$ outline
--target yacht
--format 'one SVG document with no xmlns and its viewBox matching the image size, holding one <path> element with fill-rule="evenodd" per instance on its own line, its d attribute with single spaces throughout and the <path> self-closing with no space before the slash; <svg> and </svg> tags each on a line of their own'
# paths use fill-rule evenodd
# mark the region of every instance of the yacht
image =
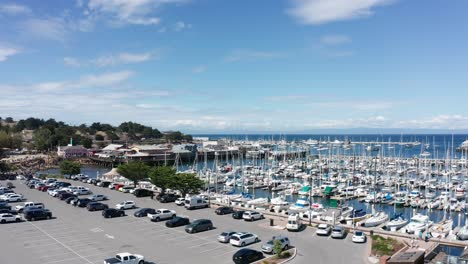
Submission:
<svg viewBox="0 0 468 264">
<path fill-rule="evenodd" d="M 453 224 L 453 220 L 451 219 L 447 220 L 443 220 L 439 223 L 433 225 L 429 230 L 430 233 L 432 237 L 437 238 L 445 238 L 449 233 L 452 229 Z"/>
<path fill-rule="evenodd" d="M 426 226 L 428 229 L 431 225 L 432 227 L 433 222 L 429 220 L 429 218 L 427 215 L 417 214 L 412 217 L 410 222 L 406 227 L 406 232 L 411 234 L 415 233 L 416 234 L 426 229 Z"/>
<path fill-rule="evenodd" d="M 389 219 L 389 215 L 384 212 L 376 212 L 378 213 L 374 214 L 370 217 L 364 221 L 364 226 L 367 227 L 373 227 L 378 226 L 388 221 Z"/>
<path fill-rule="evenodd" d="M 387 230 L 397 230 L 403 227 L 409 223 L 408 219 L 405 219 L 401 214 L 392 218 L 385 226 Z"/>
</svg>

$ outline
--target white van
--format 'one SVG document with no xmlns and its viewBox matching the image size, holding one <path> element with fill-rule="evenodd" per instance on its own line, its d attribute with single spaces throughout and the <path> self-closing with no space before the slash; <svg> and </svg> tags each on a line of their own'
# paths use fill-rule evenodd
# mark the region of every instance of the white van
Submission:
<svg viewBox="0 0 468 264">
<path fill-rule="evenodd" d="M 208 207 L 208 203 L 201 197 L 196 196 L 192 197 L 187 197 L 185 200 L 185 205 L 184 203 L 185 208 L 190 210 L 195 209 L 206 208 Z"/>
<path fill-rule="evenodd" d="M 302 222 L 300 216 L 296 213 L 292 213 L 292 214 L 288 216 L 288 221 L 286 227 L 287 230 L 290 231 L 296 231 L 300 230 L 301 226 L 302 226 Z"/>
</svg>

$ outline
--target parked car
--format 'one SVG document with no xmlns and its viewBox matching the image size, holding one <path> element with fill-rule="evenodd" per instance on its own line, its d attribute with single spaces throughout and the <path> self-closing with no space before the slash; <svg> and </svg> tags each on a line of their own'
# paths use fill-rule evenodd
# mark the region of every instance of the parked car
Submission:
<svg viewBox="0 0 468 264">
<path fill-rule="evenodd" d="M 166 227 L 170 227 L 170 228 L 174 227 L 183 226 L 190 224 L 190 222 L 189 218 L 181 217 L 175 217 L 165 222 Z"/>
<path fill-rule="evenodd" d="M 11 206 L 6 203 L 0 203 L 0 209 L 5 209 L 10 210 L 13 208 Z"/>
<path fill-rule="evenodd" d="M 93 201 L 87 198 L 81 198 L 77 200 L 74 204 L 74 206 L 82 207 L 86 207 L 87 205 L 88 204 Z"/>
<path fill-rule="evenodd" d="M 104 210 L 109 208 L 107 204 L 105 204 L 98 202 L 94 202 L 90 201 L 86 206 L 87 210 L 90 211 L 95 211 Z"/>
<path fill-rule="evenodd" d="M 243 210 L 235 210 L 234 212 L 233 210 L 232 217 L 234 219 L 243 219 L 243 214 L 246 212 Z"/>
<path fill-rule="evenodd" d="M 152 195 L 153 195 L 153 191 L 145 189 L 135 189 L 133 193 L 134 196 L 137 197 L 148 197 Z"/>
<path fill-rule="evenodd" d="M 125 253 L 119 253 L 113 258 L 109 258 L 104 260 L 104 264 L 144 264 L 145 262 L 144 256 L 135 254 Z"/>
<path fill-rule="evenodd" d="M 19 194 L 12 194 L 8 196 L 5 200 L 9 202 L 20 202 L 24 200 L 24 199 L 23 195 Z"/>
<path fill-rule="evenodd" d="M 345 231 L 344 227 L 340 226 L 334 226 L 331 233 L 331 237 L 333 238 L 337 238 L 341 239 L 345 237 L 346 233 L 346 229 Z"/>
<path fill-rule="evenodd" d="M 208 202 L 203 198 L 202 197 L 192 196 L 194 197 L 187 198 L 185 199 L 185 203 L 184 205 L 186 209 L 191 210 L 195 209 L 208 208 L 209 206 Z"/>
<path fill-rule="evenodd" d="M 357 243 L 365 243 L 366 241 L 366 236 L 364 232 L 360 231 L 355 231 L 352 237 L 352 242 Z"/>
<path fill-rule="evenodd" d="M 291 245 L 290 246 L 290 241 L 288 237 L 282 236 L 273 236 L 272 239 L 268 240 L 265 244 L 262 245 L 261 250 L 265 253 L 271 254 L 278 253 L 274 251 L 274 248 L 276 241 L 280 241 L 279 242 L 281 246 L 281 251 L 287 250 Z"/>
<path fill-rule="evenodd" d="M 329 236 L 332 230 L 332 229 L 331 225 L 325 224 L 320 224 L 317 226 L 316 233 L 319 236 Z"/>
<path fill-rule="evenodd" d="M 185 198 L 178 198 L 175 200 L 175 204 L 179 206 L 183 206 L 185 202 Z"/>
<path fill-rule="evenodd" d="M 122 188 L 121 186 L 118 190 L 124 193 L 129 193 L 131 192 L 129 191 L 134 189 L 134 187 L 128 186 L 123 186 Z"/>
<path fill-rule="evenodd" d="M 170 219 L 176 217 L 176 213 L 174 210 L 164 209 L 157 209 L 154 214 L 150 213 L 147 214 L 147 218 L 148 217 L 152 220 L 150 221 L 154 221 L 158 222 L 158 221 Z"/>
<path fill-rule="evenodd" d="M 195 233 L 203 231 L 205 231 L 213 229 L 213 225 L 211 220 L 205 219 L 198 219 L 200 220 L 196 220 L 190 224 L 185 227 L 185 231 L 188 233 Z"/>
<path fill-rule="evenodd" d="M 52 214 L 49 210 L 41 208 L 32 208 L 24 211 L 24 218 L 29 221 L 32 221 L 44 219 L 50 219 L 52 218 Z"/>
<path fill-rule="evenodd" d="M 134 216 L 137 217 L 146 217 L 148 213 L 152 214 L 156 213 L 156 210 L 152 208 L 142 208 L 134 212 Z"/>
<path fill-rule="evenodd" d="M 180 198 L 180 196 L 175 194 L 165 194 L 161 196 L 159 200 L 161 203 L 165 203 L 174 202 L 179 198 Z"/>
<path fill-rule="evenodd" d="M 64 200 L 71 197 L 76 197 L 76 195 L 70 193 L 65 191 L 66 192 L 58 194 L 58 198 L 61 200 Z"/>
<path fill-rule="evenodd" d="M 89 197 L 89 199 L 91 199 L 93 201 L 101 201 L 108 200 L 108 199 L 105 195 L 99 194 L 95 194 Z"/>
<path fill-rule="evenodd" d="M 111 183 L 112 182 L 106 181 L 102 181 L 98 183 L 97 182 L 97 186 L 103 187 L 104 188 L 108 188 Z"/>
<path fill-rule="evenodd" d="M 7 213 L 2 213 L 4 214 L 0 214 L 0 223 L 5 224 L 3 223 L 12 222 L 19 222 L 21 221 L 21 217 L 19 215 L 15 215 Z"/>
<path fill-rule="evenodd" d="M 73 202 L 74 204 L 75 200 L 76 200 L 79 198 L 73 195 L 65 199 L 64 200 L 65 203 L 70 204 Z"/>
<path fill-rule="evenodd" d="M 255 262 L 264 258 L 263 253 L 252 249 L 246 248 L 242 249 L 238 251 L 233 255 L 233 259 L 234 263 L 239 264 L 247 264 Z"/>
<path fill-rule="evenodd" d="M 262 213 L 254 211 L 246 211 L 245 213 L 244 211 L 242 218 L 247 221 L 251 221 L 263 219 L 264 217 Z"/>
<path fill-rule="evenodd" d="M 125 216 L 125 212 L 123 210 L 119 209 L 110 208 L 102 211 L 102 215 L 104 218 L 108 218 L 119 217 Z"/>
<path fill-rule="evenodd" d="M 91 191 L 88 189 L 78 188 L 80 189 L 76 189 L 73 193 L 73 194 L 78 195 L 86 195 L 91 194 Z"/>
<path fill-rule="evenodd" d="M 218 215 L 232 214 L 233 212 L 233 211 L 232 207 L 228 207 L 222 206 L 224 207 L 220 207 L 215 210 L 215 213 Z"/>
<path fill-rule="evenodd" d="M 118 209 L 123 209 L 123 210 L 127 209 L 131 209 L 136 208 L 136 205 L 134 201 L 124 201 L 120 203 L 115 206 L 117 210 Z"/>
<path fill-rule="evenodd" d="M 250 244 L 257 243 L 259 240 L 258 236 L 252 233 L 245 232 L 241 232 L 239 233 L 233 234 L 230 239 L 229 242 L 231 245 L 243 247 Z"/>
<path fill-rule="evenodd" d="M 17 205 L 15 208 L 18 212 L 22 212 L 27 209 L 38 208 L 44 208 L 44 204 L 42 203 L 26 202 L 22 205 Z"/>
<path fill-rule="evenodd" d="M 19 213 L 14 210 L 4 209 L 0 209 L 0 214 L 11 214 L 16 215 Z"/>
<path fill-rule="evenodd" d="M 223 232 L 217 237 L 219 238 L 217 238 L 219 242 L 224 243 L 228 243 L 230 240 L 231 236 L 237 233 L 238 232 L 232 231 L 225 231 L 227 232 Z"/>
</svg>

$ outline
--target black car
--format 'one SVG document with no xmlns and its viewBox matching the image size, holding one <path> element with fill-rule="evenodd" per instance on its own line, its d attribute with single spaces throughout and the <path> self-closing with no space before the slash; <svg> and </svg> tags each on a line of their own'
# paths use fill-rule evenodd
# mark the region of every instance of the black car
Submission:
<svg viewBox="0 0 468 264">
<path fill-rule="evenodd" d="M 86 198 L 81 198 L 77 200 L 74 204 L 74 206 L 82 207 L 86 207 L 88 203 L 89 204 L 90 202 L 94 202 L 90 199 Z"/>
<path fill-rule="evenodd" d="M 213 229 L 213 225 L 211 220 L 205 219 L 198 219 L 200 220 L 196 220 L 190 224 L 185 227 L 185 231 L 188 233 L 195 233 L 203 231 L 205 231 Z"/>
<path fill-rule="evenodd" d="M 77 197 L 77 196 L 71 193 L 66 192 L 64 193 L 60 193 L 58 196 L 59 199 L 61 200 L 65 200 L 71 197 Z"/>
<path fill-rule="evenodd" d="M 190 222 L 189 218 L 179 217 L 174 217 L 173 219 L 166 221 L 165 225 L 167 226 L 165 227 L 170 227 L 170 228 L 174 227 L 183 226 L 190 224 Z"/>
<path fill-rule="evenodd" d="M 71 186 L 71 183 L 67 182 L 57 182 L 53 185 L 58 188 L 67 187 Z"/>
<path fill-rule="evenodd" d="M 233 211 L 232 216 L 232 218 L 237 219 L 243 219 L 243 215 L 245 211 L 243 210 L 236 210 L 238 211 Z"/>
<path fill-rule="evenodd" d="M 153 195 L 153 191 L 145 189 L 135 189 L 133 193 L 135 195 L 133 196 L 140 197 L 149 197 L 149 196 Z"/>
<path fill-rule="evenodd" d="M 0 209 L 0 214 L 5 214 L 3 213 L 8 214 L 17 215 L 18 213 L 17 211 L 8 209 Z"/>
<path fill-rule="evenodd" d="M 231 207 L 227 207 L 223 206 L 224 207 L 220 207 L 215 210 L 215 213 L 218 215 L 232 214 L 234 212 L 232 208 Z"/>
<path fill-rule="evenodd" d="M 55 193 L 58 193 L 54 196 L 58 198 L 60 194 L 66 193 L 67 192 L 63 190 L 59 190 Z"/>
<path fill-rule="evenodd" d="M 264 258 L 263 253 L 252 249 L 246 248 L 242 249 L 238 251 L 233 255 L 233 259 L 234 263 L 239 264 L 246 264 L 255 262 Z"/>
<path fill-rule="evenodd" d="M 11 206 L 5 203 L 0 203 L 0 209 L 5 209 L 10 210 L 13 208 Z"/>
<path fill-rule="evenodd" d="M 100 186 L 104 188 L 108 188 L 111 183 L 112 182 L 106 181 L 102 181 L 101 183 L 100 181 Z"/>
<path fill-rule="evenodd" d="M 107 204 L 99 203 L 101 202 L 89 202 L 86 206 L 87 210 L 90 211 L 97 211 L 104 210 L 109 208 Z"/>
<path fill-rule="evenodd" d="M 163 195 L 159 198 L 159 201 L 162 203 L 176 202 L 175 201 L 179 198 L 181 197 L 179 195 L 171 194 L 165 194 Z"/>
<path fill-rule="evenodd" d="M 32 221 L 44 219 L 50 219 L 52 218 L 52 214 L 49 210 L 45 209 L 29 209 L 25 211 L 24 212 L 24 218 L 29 221 Z"/>
<path fill-rule="evenodd" d="M 142 208 L 134 212 L 134 216 L 137 217 L 146 217 L 148 213 L 151 214 L 155 214 L 156 212 L 156 210 L 152 208 Z"/>
<path fill-rule="evenodd" d="M 67 204 L 71 204 L 71 202 L 79 199 L 79 198 L 75 196 L 70 196 L 72 197 L 69 197 L 64 200 Z"/>
<path fill-rule="evenodd" d="M 111 208 L 110 208 L 102 211 L 102 215 L 104 218 L 108 218 L 119 217 L 125 216 L 125 212 L 122 210 Z"/>
</svg>

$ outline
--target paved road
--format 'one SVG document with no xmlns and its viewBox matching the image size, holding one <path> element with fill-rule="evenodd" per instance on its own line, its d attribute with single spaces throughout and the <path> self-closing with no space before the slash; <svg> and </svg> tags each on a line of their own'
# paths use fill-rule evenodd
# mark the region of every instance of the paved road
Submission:
<svg viewBox="0 0 468 264">
<path fill-rule="evenodd" d="M 111 200 L 104 202 L 112 206 L 124 200 L 134 200 L 139 207 L 145 207 L 175 209 L 178 216 L 188 216 L 191 220 L 203 218 L 211 219 L 216 228 L 211 231 L 194 234 L 187 234 L 182 227 L 170 229 L 164 226 L 164 222 L 154 223 L 145 218 L 133 218 L 133 210 L 127 210 L 127 217 L 104 219 L 99 212 L 89 212 L 83 208 L 76 208 L 45 193 L 29 189 L 18 181 L 14 181 L 17 187 L 16 192 L 21 193 L 30 201 L 45 203 L 46 207 L 52 211 L 55 218 L 50 220 L 16 223 L 0 225 L 0 264 L 26 263 L 31 264 L 93 264 L 102 263 L 103 259 L 119 252 L 126 251 L 144 255 L 149 262 L 160 264 L 211 263 L 215 264 L 232 263 L 232 255 L 239 249 L 228 244 L 217 243 L 216 237 L 220 232 L 228 230 L 253 232 L 259 236 L 262 242 L 247 247 L 259 250 L 262 243 L 275 235 L 286 234 L 298 249 L 298 255 L 291 263 L 299 264 L 306 263 L 364 263 L 366 246 L 352 243 L 349 236 L 343 240 L 336 240 L 325 237 L 317 237 L 311 227 L 296 234 L 283 230 L 269 228 L 266 220 L 247 222 L 232 219 L 229 215 L 223 216 L 214 215 L 213 209 L 188 211 L 172 203 L 162 204 L 148 198 L 136 198 L 132 195 L 78 182 L 72 184 L 89 187 L 94 193 L 107 195 Z"/>
</svg>

